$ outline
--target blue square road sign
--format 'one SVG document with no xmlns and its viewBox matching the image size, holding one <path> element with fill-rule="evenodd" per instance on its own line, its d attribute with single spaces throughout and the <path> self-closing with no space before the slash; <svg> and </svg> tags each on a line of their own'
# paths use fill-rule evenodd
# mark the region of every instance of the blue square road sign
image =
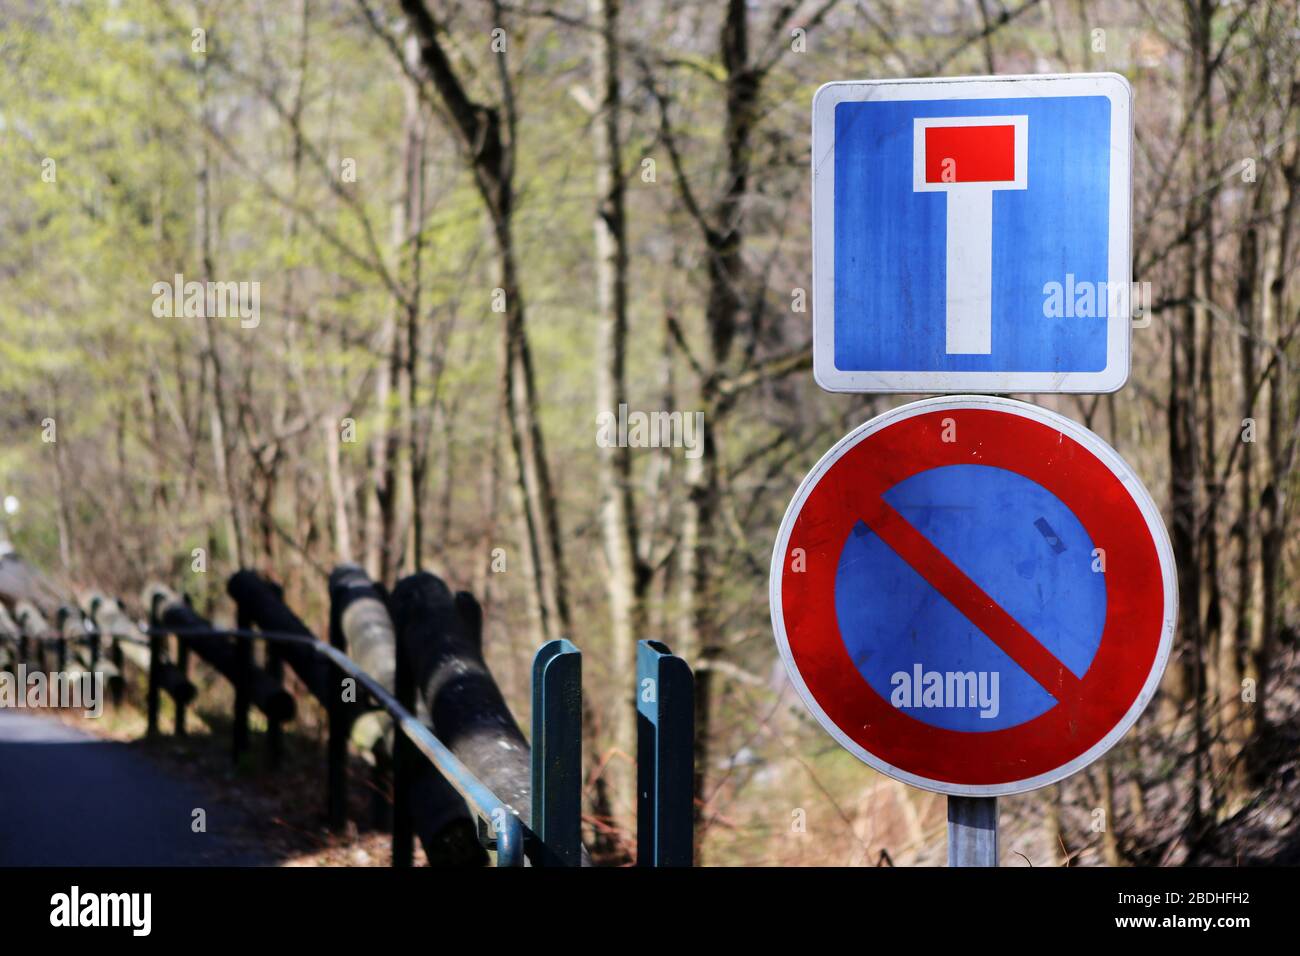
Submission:
<svg viewBox="0 0 1300 956">
<path fill-rule="evenodd" d="M 1110 392 L 1122 387 L 1129 374 L 1131 267 L 1131 90 L 1119 74 L 1071 75 L 827 83 L 813 101 L 814 375 L 827 390 L 857 392 Z"/>
</svg>

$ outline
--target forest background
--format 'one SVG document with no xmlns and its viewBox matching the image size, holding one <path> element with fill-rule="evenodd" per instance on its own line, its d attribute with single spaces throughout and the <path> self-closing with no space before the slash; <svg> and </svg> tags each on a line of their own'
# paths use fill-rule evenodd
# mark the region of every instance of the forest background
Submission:
<svg viewBox="0 0 1300 956">
<path fill-rule="evenodd" d="M 517 714 L 526 717 L 530 652 L 541 640 L 567 635 L 586 652 L 588 837 L 613 862 L 632 853 L 633 653 L 638 638 L 664 639 L 697 669 L 697 836 L 703 863 L 909 863 L 942 854 L 943 799 L 884 780 L 841 751 L 802 710 L 775 655 L 766 600 L 771 543 L 785 506 L 806 471 L 844 432 L 902 399 L 821 393 L 810 376 L 809 122 L 813 91 L 836 78 L 1119 71 L 1135 90 L 1134 277 L 1153 292 L 1135 321 L 1133 378 L 1117 395 L 1037 398 L 1097 431 L 1131 463 L 1163 508 L 1178 560 L 1181 612 L 1174 656 L 1155 706 L 1107 758 L 1057 787 L 1003 802 L 1007 863 L 1279 862 L 1295 858 L 1296 648 L 1296 448 L 1300 424 L 1296 210 L 1299 11 L 1295 2 L 1055 0 L 713 0 L 286 0 L 2 2 L 0 8 L 0 473 L 6 535 L 27 559 L 68 583 L 134 598 L 147 579 L 168 579 L 221 620 L 231 615 L 222 582 L 237 567 L 256 567 L 284 584 L 289 604 L 324 634 L 328 570 L 352 559 L 385 584 L 423 567 L 483 600 L 487 656 Z M 698 447 L 634 448 L 599 441 L 599 416 L 619 407 L 704 418 Z M 221 283 L 227 316 L 186 314 L 183 283 Z"/>
</svg>

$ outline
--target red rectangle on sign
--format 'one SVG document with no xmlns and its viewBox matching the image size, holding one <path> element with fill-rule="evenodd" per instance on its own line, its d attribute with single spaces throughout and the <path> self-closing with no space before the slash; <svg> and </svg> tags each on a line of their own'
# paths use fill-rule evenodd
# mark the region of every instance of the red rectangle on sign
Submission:
<svg viewBox="0 0 1300 956">
<path fill-rule="evenodd" d="M 1013 181 L 1015 177 L 1015 127 L 1011 125 L 988 125 L 984 126 L 930 126 L 925 128 L 925 182 L 930 183 L 961 182 L 990 182 Z"/>
</svg>

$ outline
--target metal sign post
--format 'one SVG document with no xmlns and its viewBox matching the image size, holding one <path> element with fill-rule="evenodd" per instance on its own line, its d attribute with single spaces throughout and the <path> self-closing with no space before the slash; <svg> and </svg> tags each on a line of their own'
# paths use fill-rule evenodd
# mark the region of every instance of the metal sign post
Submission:
<svg viewBox="0 0 1300 956">
<path fill-rule="evenodd" d="M 996 797 L 975 797 L 949 796 L 947 805 L 948 823 L 948 867 L 998 867 L 998 814 Z"/>
</svg>

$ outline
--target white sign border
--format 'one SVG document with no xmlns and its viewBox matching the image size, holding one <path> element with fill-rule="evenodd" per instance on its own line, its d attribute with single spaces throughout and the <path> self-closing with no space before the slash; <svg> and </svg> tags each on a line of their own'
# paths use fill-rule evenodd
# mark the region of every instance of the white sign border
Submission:
<svg viewBox="0 0 1300 956">
<path fill-rule="evenodd" d="M 842 747 L 882 774 L 912 786 L 949 795 L 990 797 L 1023 793 L 1056 783 L 1082 769 L 1103 755 L 1129 731 L 1156 692 L 1170 655 L 1176 625 L 1178 604 L 1176 567 L 1170 540 L 1156 503 L 1136 474 L 1108 443 L 1080 424 L 1045 408 L 1008 398 L 969 395 L 926 399 L 897 407 L 857 427 L 830 449 L 801 483 L 784 516 L 775 542 L 770 573 L 769 604 L 776 643 L 791 681 L 805 706 L 821 725 Z M 963 785 L 923 777 L 893 766 L 860 746 L 833 722 L 810 693 L 794 661 L 784 625 L 782 586 L 786 553 L 793 525 L 809 495 L 823 476 L 844 454 L 874 433 L 913 416 L 946 409 L 976 409 L 982 408 L 1007 412 L 1036 421 L 1067 434 L 1102 461 L 1130 493 L 1145 520 L 1158 553 L 1163 583 L 1163 624 L 1157 654 L 1140 693 L 1118 724 L 1087 751 L 1058 768 L 1033 777 L 995 785 Z"/>
<path fill-rule="evenodd" d="M 1116 73 L 1093 73 L 894 80 L 833 81 L 818 88 L 812 103 L 813 375 L 818 384 L 827 391 L 869 393 L 981 392 L 1004 393 L 1107 393 L 1122 389 L 1130 374 L 1131 323 L 1130 308 L 1132 274 L 1131 249 L 1132 90 L 1126 78 Z M 880 100 L 979 99 L 1106 95 L 1111 103 L 1109 211 L 1108 288 L 1119 287 L 1108 310 L 1106 367 L 1098 372 L 880 371 L 842 370 L 834 365 L 834 178 L 835 108 L 839 103 Z"/>
</svg>

